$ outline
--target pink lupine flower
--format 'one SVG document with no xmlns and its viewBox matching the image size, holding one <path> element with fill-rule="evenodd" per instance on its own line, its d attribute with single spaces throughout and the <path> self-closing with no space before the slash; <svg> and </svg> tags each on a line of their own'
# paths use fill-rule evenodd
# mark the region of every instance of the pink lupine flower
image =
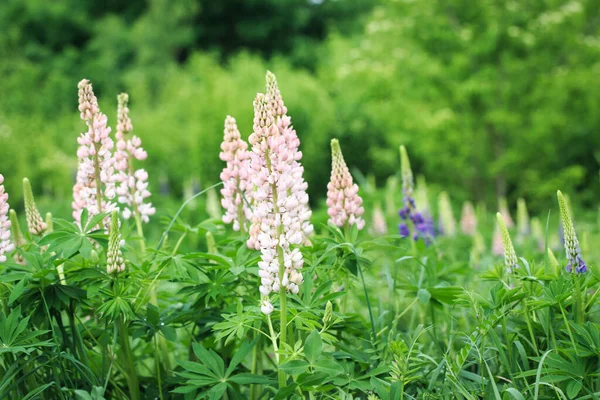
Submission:
<svg viewBox="0 0 600 400">
<path fill-rule="evenodd" d="M 370 233 L 377 236 L 380 235 L 385 235 L 387 232 L 387 225 L 383 211 L 380 205 L 376 204 L 373 210 L 372 224 L 370 229 Z"/>
<path fill-rule="evenodd" d="M 236 124 L 236 120 L 232 116 L 227 116 L 225 120 L 224 139 L 221 145 L 220 159 L 227 163 L 220 175 L 220 179 L 224 182 L 221 191 L 222 196 L 221 204 L 226 211 L 222 218 L 225 224 L 233 223 L 233 230 L 238 231 L 241 229 L 244 233 L 247 228 L 245 222 L 250 215 L 250 211 L 247 206 L 247 199 L 244 199 L 249 187 L 249 168 L 250 154 L 247 143 L 241 139 L 240 133 Z"/>
<path fill-rule="evenodd" d="M 311 216 L 304 206 L 308 203 L 307 186 L 302 179 L 302 168 L 294 162 L 293 153 L 286 144 L 286 140 L 276 125 L 270 105 L 269 98 L 263 94 L 258 94 L 254 102 L 254 129 L 248 140 L 252 146 L 250 166 L 251 187 L 249 191 L 253 200 L 253 210 L 248 247 L 262 251 L 261 260 L 258 264 L 261 281 L 260 290 L 262 297 L 261 310 L 265 313 L 272 312 L 272 306 L 268 298 L 270 293 L 284 290 L 297 294 L 303 279 L 300 269 L 303 265 L 303 256 L 299 249 L 294 247 L 304 242 L 303 224 Z"/>
<path fill-rule="evenodd" d="M 118 119 L 116 136 L 117 142 L 115 154 L 115 166 L 116 174 L 115 179 L 117 183 L 116 190 L 119 203 L 124 205 L 122 213 L 123 218 L 128 219 L 132 216 L 137 220 L 138 218 L 143 222 L 149 222 L 149 217 L 155 214 L 155 209 L 151 203 L 145 202 L 151 195 L 148 189 L 148 173 L 143 169 L 134 170 L 133 160 L 141 161 L 147 159 L 147 153 L 141 146 L 141 139 L 134 135 L 130 138 L 128 137 L 133 128 L 129 115 L 128 102 L 128 96 L 125 92 L 118 96 Z"/>
<path fill-rule="evenodd" d="M 267 71 L 266 77 L 267 89 L 266 94 L 272 114 L 280 134 L 285 139 L 285 143 L 288 149 L 288 155 L 291 159 L 291 166 L 296 172 L 295 178 L 297 181 L 295 186 L 302 187 L 307 186 L 303 177 L 304 167 L 299 163 L 302 157 L 302 153 L 299 149 L 300 141 L 294 128 L 291 123 L 291 119 L 287 114 L 287 108 L 284 104 L 275 76 L 272 72 Z M 309 238 L 314 229 L 310 221 L 312 212 L 307 201 L 299 205 L 300 209 L 299 212 L 304 245 L 310 245 Z"/>
<path fill-rule="evenodd" d="M 362 217 L 364 210 L 362 203 L 362 199 L 358 194 L 358 185 L 354 184 L 351 175 L 343 157 L 338 139 L 331 139 L 332 163 L 331 179 L 327 186 L 328 189 L 327 196 L 328 215 L 330 216 L 329 222 L 339 227 L 356 225 L 359 230 L 364 227 L 365 223 Z"/>
<path fill-rule="evenodd" d="M 84 79 L 78 84 L 79 92 L 79 109 L 81 118 L 86 123 L 88 130 L 80 135 L 78 142 L 79 146 L 77 153 L 79 160 L 76 182 L 73 188 L 73 218 L 79 222 L 82 209 L 87 209 L 90 216 L 116 209 L 116 204 L 112 201 L 116 195 L 114 180 L 114 158 L 112 152 L 114 144 L 110 136 L 111 129 L 107 125 L 107 117 L 99 111 L 98 103 L 91 84 L 88 80 Z"/>
<path fill-rule="evenodd" d="M 8 195 L 5 191 L 3 183 L 4 183 L 4 178 L 2 174 L 0 174 L 0 262 L 6 262 L 7 260 L 6 254 L 14 250 L 14 244 L 10 241 L 11 231 L 10 233 L 11 223 L 8 215 L 9 211 Z"/>
<path fill-rule="evenodd" d="M 492 242 L 492 253 L 497 256 L 503 255 L 504 253 L 504 248 L 502 234 L 499 228 L 497 226 L 494 231 Z"/>
<path fill-rule="evenodd" d="M 472 236 L 476 233 L 477 229 L 477 217 L 473 205 L 469 202 L 465 202 L 463 205 L 460 222 L 461 230 L 464 234 Z"/>
</svg>

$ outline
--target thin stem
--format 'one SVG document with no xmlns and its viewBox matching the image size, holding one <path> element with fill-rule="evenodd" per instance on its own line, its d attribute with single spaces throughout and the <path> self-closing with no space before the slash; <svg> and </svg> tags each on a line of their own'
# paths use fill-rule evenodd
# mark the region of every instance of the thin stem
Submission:
<svg viewBox="0 0 600 400">
<path fill-rule="evenodd" d="M 575 281 L 575 297 L 576 301 L 575 314 L 575 321 L 579 324 L 583 324 L 584 319 L 583 298 L 582 299 L 581 280 L 579 274 L 574 274 L 573 278 Z"/>
<path fill-rule="evenodd" d="M 374 342 L 376 338 L 375 325 L 374 319 L 370 302 L 366 285 L 364 278 L 363 272 L 358 257 L 355 252 L 355 254 L 357 266 L 357 268 L 359 272 L 364 292 L 371 324 L 372 341 L 373 340 Z"/>
<path fill-rule="evenodd" d="M 138 237 L 139 235 L 139 241 L 140 249 L 142 254 L 142 258 L 144 256 L 146 251 L 146 247 L 143 229 L 143 225 L 139 211 L 135 211 L 135 220 L 137 231 Z"/>
<path fill-rule="evenodd" d="M 134 356 L 130 346 L 129 339 L 128 329 L 122 317 L 117 320 L 119 335 L 121 340 L 121 344 L 124 367 L 128 384 L 131 400 L 140 400 L 139 384 L 135 367 Z"/>
<path fill-rule="evenodd" d="M 576 346 L 571 330 L 569 323 L 567 319 L 563 308 L 561 304 L 559 302 L 559 307 L 561 311 L 565 325 L 573 346 L 573 348 L 577 356 L 578 356 L 577 346 Z"/>
<path fill-rule="evenodd" d="M 279 366 L 279 355 L 277 341 L 277 337 L 275 334 L 270 316 L 271 315 L 267 315 L 267 319 L 269 330 L 270 335 L 270 339 L 272 343 L 277 363 Z"/>
<path fill-rule="evenodd" d="M 539 355 L 539 354 L 532 327 L 531 322 L 529 315 L 529 311 L 526 299 L 523 304 L 524 304 L 524 313 L 530 337 L 532 344 L 533 347 L 536 354 Z"/>
<path fill-rule="evenodd" d="M 160 400 L 163 400 L 163 395 L 162 382 L 160 368 L 160 364 L 158 355 L 159 349 L 158 343 L 158 339 L 157 335 L 154 335 L 155 359 L 155 364 L 157 379 L 158 388 Z"/>
</svg>

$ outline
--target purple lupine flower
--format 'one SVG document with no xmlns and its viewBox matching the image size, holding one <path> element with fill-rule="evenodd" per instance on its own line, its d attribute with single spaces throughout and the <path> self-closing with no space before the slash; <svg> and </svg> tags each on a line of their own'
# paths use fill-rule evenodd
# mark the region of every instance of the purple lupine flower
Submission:
<svg viewBox="0 0 600 400">
<path fill-rule="evenodd" d="M 434 234 L 432 219 L 426 214 L 417 211 L 416 203 L 414 197 L 414 181 L 409 159 L 405 146 L 400 147 L 401 158 L 402 180 L 403 207 L 397 212 L 403 222 L 398 225 L 400 236 L 405 237 L 411 236 L 411 231 L 410 224 L 414 229 L 412 236 L 413 240 L 424 239 L 426 243 L 429 243 Z"/>
</svg>

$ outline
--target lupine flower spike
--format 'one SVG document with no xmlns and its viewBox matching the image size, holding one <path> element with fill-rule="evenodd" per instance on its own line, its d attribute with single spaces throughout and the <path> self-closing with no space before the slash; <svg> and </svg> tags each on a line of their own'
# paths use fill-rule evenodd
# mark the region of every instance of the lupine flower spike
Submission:
<svg viewBox="0 0 600 400">
<path fill-rule="evenodd" d="M 414 198 L 414 184 L 413 175 L 408 154 L 404 146 L 400 146 L 402 185 L 402 194 L 403 206 L 398 213 L 402 221 L 398 227 L 400 236 L 405 237 L 411 236 L 411 232 L 410 225 L 414 226 L 414 232 L 412 232 L 412 237 L 415 241 L 422 237 L 425 241 L 429 241 L 433 235 L 433 228 L 430 220 L 426 219 L 423 214 L 417 210 L 417 205 Z"/>
<path fill-rule="evenodd" d="M 9 218 L 9 210 L 8 195 L 5 191 L 3 183 L 4 183 L 4 177 L 0 173 L 0 262 L 6 262 L 7 260 L 6 254 L 14 250 L 15 246 L 10 240 L 11 232 L 11 222 Z"/>
<path fill-rule="evenodd" d="M 471 236 L 475 234 L 477 230 L 477 217 L 472 203 L 467 201 L 463 205 L 461 216 L 460 224 L 462 233 L 466 234 Z"/>
<path fill-rule="evenodd" d="M 21 230 L 19 221 L 15 210 L 11 209 L 9 212 L 11 238 L 14 246 L 17 248 L 25 244 L 26 242 L 22 230 Z M 24 264 L 25 261 L 23 256 L 17 251 L 14 255 L 14 260 L 20 264 Z"/>
<path fill-rule="evenodd" d="M 370 230 L 372 234 L 377 236 L 380 235 L 385 235 L 387 232 L 387 226 L 385 216 L 381 207 L 379 204 L 376 204 L 373 210 L 372 225 Z"/>
<path fill-rule="evenodd" d="M 242 140 L 235 119 L 228 115 L 225 120 L 224 139 L 221 145 L 220 159 L 226 162 L 226 166 L 221 173 L 220 178 L 223 182 L 221 206 L 225 209 L 225 213 L 222 218 L 225 224 L 233 223 L 233 228 L 235 232 L 241 230 L 244 232 L 247 230 L 246 221 L 250 215 L 250 211 L 247 205 L 248 198 L 247 191 L 249 188 L 249 178 L 248 174 L 249 168 L 250 153 L 246 142 Z"/>
<path fill-rule="evenodd" d="M 447 236 L 452 237 L 456 235 L 456 221 L 452 209 L 449 196 L 448 196 L 447 192 L 441 192 L 438 198 L 439 225 L 440 231 L 443 235 Z"/>
<path fill-rule="evenodd" d="M 496 229 L 495 227 L 494 232 L 492 242 L 492 253 L 497 256 L 503 255 L 504 251 L 502 236 L 500 230 L 496 224 Z"/>
<path fill-rule="evenodd" d="M 529 235 L 531 230 L 530 225 L 530 219 L 525 200 L 522 198 L 517 199 L 517 230 L 520 240 Z"/>
<path fill-rule="evenodd" d="M 109 274 L 116 273 L 122 273 L 125 269 L 125 265 L 121 249 L 121 236 L 119 224 L 118 211 L 114 209 L 111 214 L 111 221 L 109 231 L 109 240 L 107 254 L 107 271 Z"/>
<path fill-rule="evenodd" d="M 498 211 L 497 216 L 497 220 L 500 233 L 501 233 L 504 252 L 504 259 L 507 273 L 511 273 L 515 269 L 519 267 L 518 264 L 518 260 L 510 236 L 509 232 L 504 219 L 502 215 Z"/>
<path fill-rule="evenodd" d="M 118 97 L 118 119 L 116 136 L 117 142 L 115 154 L 115 166 L 116 174 L 115 179 L 118 183 L 116 189 L 119 203 L 124 205 L 122 213 L 123 218 L 128 219 L 133 217 L 140 220 L 145 223 L 149 222 L 149 217 L 155 214 L 156 210 L 147 200 L 151 194 L 148 189 L 148 173 L 143 169 L 134 170 L 134 160 L 142 161 L 147 158 L 147 153 L 141 146 L 141 139 L 134 135 L 129 138 L 131 132 L 133 128 L 129 114 L 128 102 L 129 98 L 126 93 L 121 93 Z"/>
<path fill-rule="evenodd" d="M 259 275 L 261 279 L 260 292 L 262 296 L 261 311 L 266 314 L 274 311 L 268 297 L 271 292 L 278 292 L 283 295 L 282 289 L 297 294 L 303 279 L 300 269 L 303 265 L 303 256 L 299 249 L 294 247 L 303 243 L 307 231 L 303 229 L 311 213 L 305 209 L 309 199 L 306 193 L 307 184 L 297 178 L 302 175 L 302 169 L 294 162 L 293 153 L 286 144 L 286 140 L 280 133 L 274 119 L 269 98 L 263 94 L 258 94 L 254 102 L 254 128 L 249 140 L 252 145 L 251 161 L 250 163 L 252 184 L 253 212 L 248 247 L 262 251 L 259 265 Z"/>
<path fill-rule="evenodd" d="M 302 189 L 300 190 L 306 191 L 307 185 L 303 177 L 304 167 L 299 163 L 302 158 L 302 153 L 299 149 L 300 141 L 294 128 L 291 123 L 291 119 L 287 114 L 287 108 L 284 104 L 282 96 L 278 87 L 275 75 L 271 72 L 267 70 L 266 77 L 266 97 L 280 135 L 283 137 L 288 150 L 289 163 L 291 164 L 291 168 L 294 172 L 295 186 Z M 307 202 L 299 204 L 299 213 L 304 245 L 310 245 L 309 238 L 314 230 L 313 225 L 309 222 L 312 212 Z"/>
<path fill-rule="evenodd" d="M 47 226 L 40 214 L 36 206 L 30 182 L 27 178 L 23 178 L 23 188 L 24 198 L 26 217 L 27 224 L 29 232 L 34 235 L 40 235 L 46 230 Z"/>
<path fill-rule="evenodd" d="M 365 222 L 362 218 L 364 211 L 362 204 L 362 199 L 358 194 L 359 189 L 357 184 L 353 183 L 353 179 L 345 162 L 339 143 L 337 139 L 331 139 L 332 162 L 331 179 L 327 186 L 327 204 L 328 208 L 329 222 L 339 227 L 356 225 L 359 230 L 364 227 Z"/>
<path fill-rule="evenodd" d="M 551 267 L 555 274 L 558 274 L 560 267 L 560 265 L 556 257 L 553 252 L 549 247 L 547 250 L 548 259 L 550 267 Z"/>
<path fill-rule="evenodd" d="M 45 219 L 46 227 L 46 232 L 49 233 L 53 231 L 53 217 L 52 213 L 48 212 L 47 211 Z"/>
<path fill-rule="evenodd" d="M 501 197 L 498 199 L 498 203 L 499 211 L 502 215 L 504 219 L 506 225 L 509 229 L 514 227 L 514 223 L 509 210 L 506 198 L 505 197 Z"/>
<path fill-rule="evenodd" d="M 578 240 L 570 212 L 564 197 L 561 191 L 558 191 L 557 194 L 560 211 L 561 219 L 564 230 L 565 249 L 568 262 L 566 269 L 569 272 L 575 272 L 579 274 L 587 272 L 587 266 L 582 258 Z"/>
<path fill-rule="evenodd" d="M 113 210 L 117 206 L 113 201 L 116 195 L 115 184 L 114 158 L 112 154 L 114 143 L 110 136 L 111 131 L 107 124 L 107 117 L 100 110 L 90 82 L 85 79 L 78 83 L 79 93 L 79 109 L 81 119 L 86 123 L 87 131 L 81 134 L 78 140 L 79 147 L 77 153 L 79 160 L 76 182 L 73 188 L 73 217 L 79 223 L 82 209 L 87 209 L 90 216 Z"/>
<path fill-rule="evenodd" d="M 538 218 L 535 217 L 531 219 L 531 231 L 532 235 L 535 240 L 539 250 L 543 251 L 544 250 L 545 242 L 545 234 L 540 221 Z"/>
</svg>

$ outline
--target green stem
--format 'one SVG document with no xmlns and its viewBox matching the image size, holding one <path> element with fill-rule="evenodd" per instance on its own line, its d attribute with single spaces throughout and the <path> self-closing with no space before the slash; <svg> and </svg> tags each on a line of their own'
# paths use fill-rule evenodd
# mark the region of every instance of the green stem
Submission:
<svg viewBox="0 0 600 400">
<path fill-rule="evenodd" d="M 144 237 L 143 226 L 141 218 L 138 211 L 135 214 L 135 220 L 137 232 L 139 239 L 140 250 L 142 254 L 142 258 L 143 257 L 145 256 L 146 248 L 145 239 Z"/>
<path fill-rule="evenodd" d="M 575 321 L 579 324 L 583 324 L 584 318 L 583 300 L 582 296 L 581 281 L 579 274 L 574 274 L 573 278 L 575 281 L 575 296 L 576 300 L 575 315 Z"/>
<path fill-rule="evenodd" d="M 124 364 L 124 368 L 128 384 L 131 400 L 140 400 L 140 394 L 137 373 L 135 367 L 134 356 L 130 345 L 128 329 L 122 317 L 117 320 L 118 329 L 121 342 L 122 355 Z"/>
<path fill-rule="evenodd" d="M 161 374 L 160 367 L 160 363 L 158 355 L 159 349 L 158 343 L 158 339 L 157 335 L 154 336 L 155 358 L 155 364 L 157 379 L 158 388 L 160 400 L 163 400 L 163 392 Z"/>
<path fill-rule="evenodd" d="M 569 323 L 567 319 L 563 308 L 561 304 L 559 302 L 559 306 L 568 333 L 574 350 L 577 356 L 578 356 L 577 346 L 576 346 L 571 330 Z"/>
<path fill-rule="evenodd" d="M 253 349 L 251 369 L 251 374 L 257 374 L 259 361 L 260 349 L 260 339 L 257 339 L 257 342 Z M 250 400 L 256 400 L 260 391 L 260 386 L 256 384 L 252 384 L 250 387 Z M 254 334 L 254 338 L 260 338 L 260 333 L 256 332 Z"/>
<path fill-rule="evenodd" d="M 373 343 L 376 339 L 375 324 L 371 306 L 366 285 L 364 278 L 363 272 L 358 257 L 355 252 L 357 267 L 361 280 L 365 296 L 367 306 L 371 324 L 371 331 Z"/>
<path fill-rule="evenodd" d="M 526 322 L 530 336 L 531 341 L 533 347 L 536 354 L 539 355 L 539 354 L 532 327 L 531 322 L 529 315 L 529 311 L 526 299 L 523 304 L 524 304 L 524 311 Z"/>
</svg>

